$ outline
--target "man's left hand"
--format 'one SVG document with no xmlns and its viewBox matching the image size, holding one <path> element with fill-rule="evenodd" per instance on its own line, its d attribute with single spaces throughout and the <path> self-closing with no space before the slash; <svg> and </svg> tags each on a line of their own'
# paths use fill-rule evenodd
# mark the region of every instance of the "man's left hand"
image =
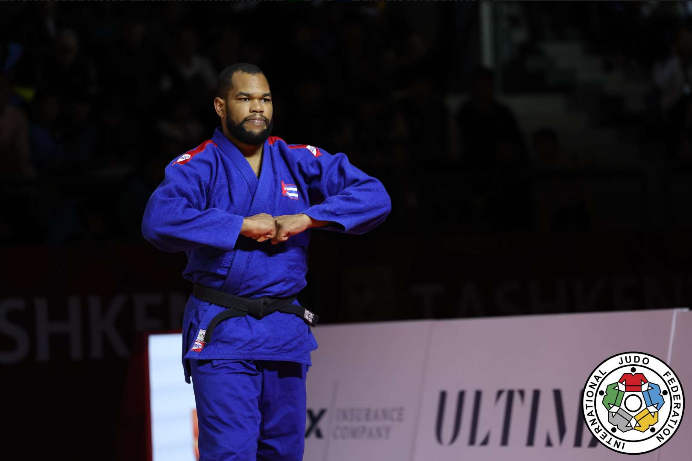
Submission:
<svg viewBox="0 0 692 461">
<path fill-rule="evenodd" d="M 325 222 L 314 220 L 307 215 L 300 213 L 302 214 L 290 215 L 283 215 L 274 217 L 276 228 L 275 234 L 272 240 L 272 244 L 275 244 L 287 241 L 289 237 L 300 233 L 311 227 L 320 227 L 326 224 Z"/>
</svg>

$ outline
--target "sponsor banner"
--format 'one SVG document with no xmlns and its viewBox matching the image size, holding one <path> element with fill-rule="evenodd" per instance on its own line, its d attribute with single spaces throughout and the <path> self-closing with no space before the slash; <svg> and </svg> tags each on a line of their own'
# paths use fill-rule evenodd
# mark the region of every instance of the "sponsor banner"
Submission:
<svg viewBox="0 0 692 461">
<path fill-rule="evenodd" d="M 596 439 L 586 425 L 582 408 L 582 392 L 598 365 L 621 352 L 638 350 L 669 363 L 683 385 L 692 381 L 692 366 L 688 352 L 692 347 L 692 314 L 679 310 L 564 315 L 321 326 L 312 329 L 321 347 L 313 353 L 313 364 L 308 373 L 305 461 L 399 460 L 407 461 L 472 459 L 476 461 L 506 459 L 510 452 L 513 461 L 544 460 L 585 461 L 622 459 L 622 454 L 607 448 L 609 437 Z M 196 460 L 196 431 L 192 387 L 184 383 L 180 361 L 180 334 L 152 336 L 149 349 L 153 460 Z M 637 457 L 644 461 L 669 461 L 685 459 L 692 449 L 692 425 L 686 420 L 664 447 Z"/>
<path fill-rule="evenodd" d="M 313 353 L 313 364 L 308 373 L 305 461 L 369 459 L 411 459 L 418 417 L 418 408 L 431 322 L 419 321 L 363 325 L 323 326 L 312 329 L 321 347 Z M 198 457 L 195 405 L 192 387 L 184 382 L 180 356 L 181 334 L 150 335 L 148 353 L 149 367 L 152 449 L 152 461 L 194 461 Z"/>
<path fill-rule="evenodd" d="M 197 459 L 196 411 L 193 388 L 184 381 L 181 359 L 181 334 L 150 335 L 148 344 L 152 450 L 152 461 L 193 461 Z"/>
<path fill-rule="evenodd" d="M 600 460 L 621 459 L 622 454 L 609 450 L 600 444 L 586 428 L 581 408 L 582 390 L 594 367 L 612 355 L 631 350 L 639 350 L 666 359 L 675 310 L 637 312 L 565 315 L 448 321 L 433 323 L 421 407 L 420 428 L 417 434 L 415 460 L 447 460 L 470 459 L 477 461 L 504 459 L 510 451 L 513 460 Z M 657 453 L 641 454 L 641 460 L 654 460 Z"/>
<path fill-rule="evenodd" d="M 674 369 L 681 384 L 686 392 L 688 399 L 692 388 L 692 359 L 690 359 L 690 351 L 692 351 L 692 313 L 681 312 L 676 316 L 674 332 L 671 341 L 671 352 L 668 364 Z M 692 418 L 690 417 L 688 404 L 688 414 L 681 420 L 679 428 L 671 439 L 660 450 L 660 456 L 657 461 L 676 461 L 689 458 L 692 451 Z"/>
<path fill-rule="evenodd" d="M 305 461 L 398 460 L 411 459 L 418 417 L 418 406 L 425 367 L 426 353 L 432 321 L 323 326 L 313 329 L 320 348 L 313 353 L 313 366 L 309 371 L 307 380 L 308 412 L 305 457 Z"/>
</svg>

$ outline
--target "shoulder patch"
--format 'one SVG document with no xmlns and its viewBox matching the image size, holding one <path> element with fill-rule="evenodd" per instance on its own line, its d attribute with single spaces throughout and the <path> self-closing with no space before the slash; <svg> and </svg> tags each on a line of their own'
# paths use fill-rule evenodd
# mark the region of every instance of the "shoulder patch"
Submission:
<svg viewBox="0 0 692 461">
<path fill-rule="evenodd" d="M 309 145 L 297 144 L 299 145 L 289 145 L 288 147 L 291 149 L 305 148 L 308 149 L 315 158 L 321 156 L 322 154 L 317 147 L 316 147 Z"/>
<path fill-rule="evenodd" d="M 277 141 L 282 141 L 280 142 L 286 143 L 283 139 L 277 136 L 270 136 L 268 139 L 270 145 L 274 145 Z"/>
<path fill-rule="evenodd" d="M 188 162 L 196 155 L 205 150 L 208 145 L 212 145 L 216 148 L 216 144 L 211 140 L 207 140 L 194 149 L 187 152 L 177 159 L 172 165 L 179 164 L 184 164 Z"/>
</svg>

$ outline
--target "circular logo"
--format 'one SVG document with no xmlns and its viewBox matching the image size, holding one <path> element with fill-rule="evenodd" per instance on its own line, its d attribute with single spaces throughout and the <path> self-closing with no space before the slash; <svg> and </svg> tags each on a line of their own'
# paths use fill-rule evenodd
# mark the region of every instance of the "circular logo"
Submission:
<svg viewBox="0 0 692 461">
<path fill-rule="evenodd" d="M 682 385 L 674 371 L 665 363 L 654 356 L 639 352 L 628 352 L 613 356 L 605 360 L 591 373 L 585 386 L 582 398 L 582 408 L 587 428 L 601 444 L 614 451 L 629 454 L 640 454 L 650 452 L 664 445 L 675 433 L 680 425 L 684 410 L 684 396 Z"/>
</svg>

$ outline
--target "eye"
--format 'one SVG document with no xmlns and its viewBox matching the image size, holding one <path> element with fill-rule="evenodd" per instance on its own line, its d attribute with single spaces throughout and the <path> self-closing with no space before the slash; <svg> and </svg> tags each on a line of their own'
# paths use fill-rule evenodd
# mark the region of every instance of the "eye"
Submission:
<svg viewBox="0 0 692 461">
<path fill-rule="evenodd" d="M 249 98 L 241 98 L 238 100 L 245 101 L 249 101 Z"/>
<path fill-rule="evenodd" d="M 264 102 L 271 102 L 271 99 L 267 98 L 264 98 Z"/>
</svg>

